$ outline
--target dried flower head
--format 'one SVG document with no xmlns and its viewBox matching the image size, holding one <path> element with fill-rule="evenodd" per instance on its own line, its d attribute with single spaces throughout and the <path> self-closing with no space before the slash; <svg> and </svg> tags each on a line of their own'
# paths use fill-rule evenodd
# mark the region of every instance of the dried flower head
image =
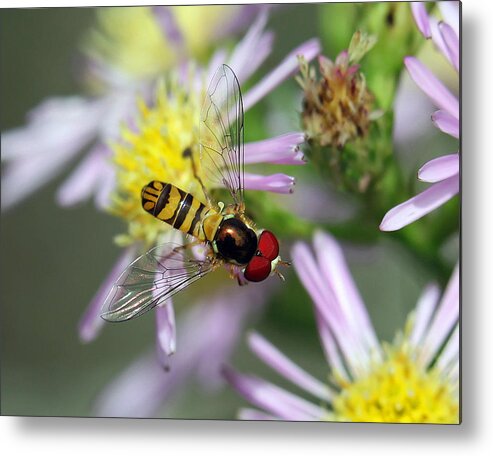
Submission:
<svg viewBox="0 0 493 456">
<path fill-rule="evenodd" d="M 303 126 L 310 139 L 320 145 L 341 148 L 348 142 L 360 137 L 367 136 L 371 120 L 372 105 L 374 99 L 366 84 L 364 76 L 359 70 L 359 65 L 353 62 L 351 55 L 348 51 L 344 51 L 337 56 L 335 63 L 326 57 L 320 56 L 319 63 L 320 79 L 317 79 L 315 69 L 308 66 L 306 61 L 300 59 L 301 75 L 298 80 L 304 92 L 302 119 Z"/>
<path fill-rule="evenodd" d="M 334 61 L 322 56 L 318 57 L 319 67 L 318 71 L 300 58 L 300 75 L 297 80 L 303 90 L 303 106 L 301 116 L 301 121 L 310 146 L 307 156 L 315 163 L 322 173 L 327 172 L 331 180 L 339 189 L 358 194 L 367 193 L 383 174 L 389 150 L 378 138 L 388 134 L 385 122 L 380 122 L 383 112 L 379 109 L 374 109 L 375 97 L 368 87 L 365 77 L 360 68 L 359 62 L 376 42 L 373 36 L 358 31 L 354 34 L 347 50 L 340 53 Z"/>
</svg>

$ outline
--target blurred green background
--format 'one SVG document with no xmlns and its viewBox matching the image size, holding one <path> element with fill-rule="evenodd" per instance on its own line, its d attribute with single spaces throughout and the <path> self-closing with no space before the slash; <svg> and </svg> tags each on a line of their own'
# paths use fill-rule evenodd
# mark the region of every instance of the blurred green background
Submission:
<svg viewBox="0 0 493 456">
<path fill-rule="evenodd" d="M 89 416 L 93 414 L 93 403 L 99 392 L 134 359 L 154 345 L 155 322 L 150 314 L 131 323 L 107 327 L 95 342 L 85 345 L 79 341 L 77 331 L 78 320 L 120 252 L 111 240 L 123 227 L 120 221 L 98 211 L 89 203 L 70 209 L 62 209 L 56 205 L 54 198 L 57 187 L 73 166 L 62 175 L 19 206 L 1 216 L 1 413 L 9 415 L 56 415 Z M 26 112 L 47 97 L 80 93 L 81 89 L 77 82 L 77 50 L 82 36 L 94 22 L 94 10 L 89 8 L 1 10 L 1 131 L 23 124 Z M 397 329 L 401 328 L 409 311 L 413 308 L 423 285 L 430 279 L 428 271 L 388 236 L 372 246 L 344 244 L 351 270 L 367 305 L 378 335 L 385 340 L 392 340 Z M 268 305 L 262 317 L 254 326 L 304 368 L 319 378 L 326 378 L 327 370 L 316 332 L 310 301 L 291 270 L 285 283 Z M 265 72 L 302 41 L 318 35 L 323 28 L 316 4 L 279 9 L 270 17 L 269 26 L 276 34 L 274 51 L 264 67 Z M 210 396 L 192 383 L 174 403 L 161 409 L 160 416 L 183 418 L 234 418 L 236 410 L 246 402 L 227 388 Z M 429 130 L 411 146 L 421 152 L 405 160 L 411 170 L 437 151 L 448 151 L 448 138 Z M 231 363 L 240 370 L 257 373 L 283 386 L 283 381 L 248 352 L 243 336 Z M 296 93 L 297 85 L 292 80 L 272 94 L 269 106 L 281 105 L 285 93 Z M 297 129 L 297 116 L 294 110 L 283 131 Z M 324 43 L 324 53 L 332 58 L 338 50 Z M 297 184 L 296 199 L 303 201 L 304 187 Z M 454 240 L 450 257 L 456 256 L 457 244 Z"/>
</svg>

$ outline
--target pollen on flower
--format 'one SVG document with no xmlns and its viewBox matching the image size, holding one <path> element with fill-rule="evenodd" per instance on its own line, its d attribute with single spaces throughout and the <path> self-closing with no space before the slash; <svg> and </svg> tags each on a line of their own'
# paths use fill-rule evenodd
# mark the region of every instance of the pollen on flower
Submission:
<svg viewBox="0 0 493 456">
<path fill-rule="evenodd" d="M 184 88 L 174 83 L 167 85 L 161 82 L 156 89 L 155 104 L 151 106 L 146 105 L 143 100 L 139 101 L 139 111 L 135 126 L 123 126 L 121 134 L 121 141 L 113 145 L 114 156 L 113 160 L 116 168 L 116 188 L 113 195 L 110 212 L 128 221 L 128 232 L 115 238 L 119 245 L 128 245 L 136 241 L 142 241 L 147 245 L 155 244 L 160 235 L 171 228 L 166 224 L 150 216 L 141 207 L 141 188 L 153 179 L 171 183 L 186 191 L 190 192 L 200 198 L 204 199 L 199 182 L 194 177 L 191 159 L 198 160 L 199 151 L 198 142 L 198 121 L 200 109 L 200 98 L 194 91 L 186 92 Z M 192 152 L 192 156 L 182 153 L 188 149 Z"/>
<path fill-rule="evenodd" d="M 436 368 L 427 368 L 420 365 L 415 358 L 415 352 L 404 342 L 394 347 L 386 346 L 383 361 L 373 363 L 368 374 L 352 382 L 340 383 L 341 391 L 333 400 L 333 418 L 342 421 L 373 422 L 426 423 L 438 423 L 447 424 L 458 423 L 459 404 L 455 391 L 455 386 L 446 380 Z"/>
<path fill-rule="evenodd" d="M 304 128 L 310 140 L 315 141 L 318 145 L 342 148 L 347 142 L 359 137 L 364 137 L 368 134 L 371 118 L 371 110 L 374 98 L 367 88 L 364 76 L 358 70 L 358 65 L 351 64 L 349 55 L 347 51 L 340 53 L 334 62 L 323 56 L 319 58 L 320 79 L 317 79 L 315 69 L 309 66 L 305 60 L 300 59 L 300 65 L 301 75 L 297 79 L 304 92 L 302 119 Z"/>
</svg>

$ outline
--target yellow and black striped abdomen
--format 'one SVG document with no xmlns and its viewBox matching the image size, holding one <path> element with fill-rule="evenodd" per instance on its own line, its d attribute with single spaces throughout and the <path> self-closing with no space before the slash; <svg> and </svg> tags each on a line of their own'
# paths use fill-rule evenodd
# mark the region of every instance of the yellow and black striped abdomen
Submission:
<svg viewBox="0 0 493 456">
<path fill-rule="evenodd" d="M 212 241 L 223 217 L 212 209 L 208 207 L 197 199 L 193 195 L 182 190 L 172 184 L 158 181 L 152 181 L 142 189 L 142 205 L 145 211 L 162 221 L 185 233 L 189 234 L 203 241 Z"/>
</svg>

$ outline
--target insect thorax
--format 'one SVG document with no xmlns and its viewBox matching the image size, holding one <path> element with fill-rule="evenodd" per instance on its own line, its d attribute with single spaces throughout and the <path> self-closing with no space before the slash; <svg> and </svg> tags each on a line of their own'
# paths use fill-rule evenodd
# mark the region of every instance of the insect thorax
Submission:
<svg viewBox="0 0 493 456">
<path fill-rule="evenodd" d="M 235 217 L 225 218 L 219 227 L 214 242 L 219 254 L 227 260 L 242 265 L 246 265 L 256 253 L 258 241 L 256 233 L 241 220 Z"/>
</svg>

